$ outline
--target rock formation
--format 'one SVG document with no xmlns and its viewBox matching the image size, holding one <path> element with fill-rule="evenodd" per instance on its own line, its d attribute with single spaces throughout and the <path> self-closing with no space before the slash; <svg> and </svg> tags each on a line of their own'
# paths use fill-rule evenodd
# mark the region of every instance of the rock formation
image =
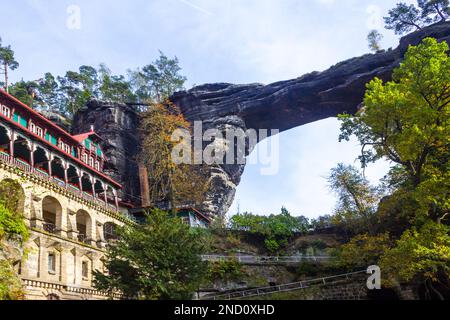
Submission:
<svg viewBox="0 0 450 320">
<path fill-rule="evenodd" d="M 139 142 L 137 130 L 138 124 L 138 116 L 134 108 L 125 104 L 105 102 L 93 99 L 88 102 L 86 106 L 77 112 L 72 123 L 72 134 L 78 134 L 90 131 L 92 124 L 95 130 L 103 139 L 102 148 L 106 156 L 105 171 L 114 179 L 122 184 L 123 188 L 121 196 L 125 202 L 140 204 L 140 189 L 138 168 L 136 158 L 139 148 Z"/>
<path fill-rule="evenodd" d="M 376 76 L 389 81 L 393 69 L 398 66 L 409 45 L 417 45 L 424 37 L 432 37 L 450 42 L 450 22 L 433 25 L 403 37 L 395 50 L 384 51 L 374 54 L 368 54 L 339 63 L 323 72 L 313 72 L 292 80 L 282 81 L 267 85 L 257 84 L 237 85 L 225 83 L 207 84 L 195 87 L 188 91 L 176 93 L 171 99 L 181 110 L 189 121 L 203 120 L 203 129 L 216 128 L 223 130 L 230 128 L 277 129 L 283 131 L 315 121 L 335 116 L 343 112 L 354 113 L 362 101 L 366 83 Z M 125 105 L 114 104 L 91 101 L 75 118 L 73 126 L 75 134 L 88 130 L 93 123 L 96 130 L 112 146 L 105 151 L 111 162 L 111 170 L 115 178 L 123 183 L 125 196 L 130 195 L 130 200 L 135 199 L 139 193 L 138 170 L 134 159 L 138 146 L 136 127 L 138 119 L 132 108 Z M 211 168 L 212 185 L 203 210 L 213 215 L 226 213 L 233 200 L 236 186 L 239 184 L 245 165 L 219 165 Z"/>
<path fill-rule="evenodd" d="M 409 34 L 401 39 L 398 48 L 373 54 L 368 54 L 339 63 L 323 72 L 313 72 L 292 80 L 278 82 L 267 85 L 258 84 L 238 85 L 225 83 L 207 84 L 195 87 L 189 91 L 176 93 L 171 99 L 190 121 L 202 120 L 204 130 L 211 128 L 220 128 L 225 126 L 259 129 L 278 129 L 282 131 L 330 117 L 334 117 L 341 113 L 355 113 L 362 100 L 365 90 L 365 84 L 375 77 L 389 81 L 393 69 L 398 66 L 409 45 L 417 45 L 424 37 L 432 37 L 450 42 L 450 22 L 434 24 L 420 31 Z M 216 214 L 225 214 L 234 199 L 235 187 L 239 184 L 245 165 L 223 165 L 212 168 L 213 183 L 204 210 Z"/>
</svg>

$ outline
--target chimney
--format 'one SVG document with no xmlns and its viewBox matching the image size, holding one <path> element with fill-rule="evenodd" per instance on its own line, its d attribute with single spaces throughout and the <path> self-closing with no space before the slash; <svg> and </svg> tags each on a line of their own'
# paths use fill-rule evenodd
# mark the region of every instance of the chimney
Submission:
<svg viewBox="0 0 450 320">
<path fill-rule="evenodd" d="M 139 177 L 140 182 L 141 198 L 141 206 L 144 207 L 149 207 L 150 205 L 150 196 L 149 191 L 148 172 L 146 166 L 141 162 L 138 163 Z"/>
</svg>

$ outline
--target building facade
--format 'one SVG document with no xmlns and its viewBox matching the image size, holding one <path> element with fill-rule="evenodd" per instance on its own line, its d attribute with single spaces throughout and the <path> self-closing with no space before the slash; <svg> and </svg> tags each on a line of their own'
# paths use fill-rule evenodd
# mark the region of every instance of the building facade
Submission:
<svg viewBox="0 0 450 320">
<path fill-rule="evenodd" d="M 22 195 L 19 209 L 23 214 L 31 235 L 25 246 L 26 257 L 16 268 L 24 284 L 27 299 L 105 299 L 103 293 L 96 291 L 92 286 L 92 270 L 104 271 L 102 260 L 108 241 L 114 238 L 114 228 L 119 225 L 134 223 L 126 207 L 121 205 L 120 193 L 121 185 L 109 177 L 102 171 L 106 160 L 100 146 L 101 138 L 92 130 L 84 134 L 73 136 L 4 91 L 0 90 L 0 184 L 15 184 Z"/>
</svg>

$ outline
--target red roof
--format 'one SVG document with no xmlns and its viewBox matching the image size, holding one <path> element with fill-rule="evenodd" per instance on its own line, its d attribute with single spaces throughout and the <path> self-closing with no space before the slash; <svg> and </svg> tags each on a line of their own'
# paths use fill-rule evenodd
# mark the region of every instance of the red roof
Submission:
<svg viewBox="0 0 450 320">
<path fill-rule="evenodd" d="M 32 108 L 22 102 L 2 89 L 0 89 L 0 100 L 3 99 L 7 100 L 14 105 L 26 110 L 29 113 L 36 117 L 54 130 L 58 132 L 60 135 L 78 145 L 80 142 L 77 137 L 87 134 L 89 136 L 94 134 L 99 137 L 94 131 L 87 133 L 81 135 L 73 136 L 69 133 L 48 119 Z M 64 151 L 58 148 L 53 145 L 43 138 L 37 135 L 30 132 L 33 137 L 37 138 L 46 144 L 50 146 L 79 164 L 105 179 L 112 184 L 119 188 L 122 188 L 121 184 L 120 184 L 108 176 L 101 172 L 95 169 L 88 166 L 83 162 L 79 159 Z M 7 120 L 14 125 L 17 126 L 19 125 L 7 117 L 1 117 Z"/>
<path fill-rule="evenodd" d="M 93 131 L 85 133 L 84 133 L 72 136 L 72 137 L 80 143 L 82 142 L 91 136 L 95 136 L 98 140 L 103 140 L 98 134 Z"/>
</svg>

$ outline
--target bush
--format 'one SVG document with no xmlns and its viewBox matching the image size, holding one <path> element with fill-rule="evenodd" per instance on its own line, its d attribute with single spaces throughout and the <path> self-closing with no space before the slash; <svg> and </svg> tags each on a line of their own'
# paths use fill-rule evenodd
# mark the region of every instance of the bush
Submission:
<svg viewBox="0 0 450 320">
<path fill-rule="evenodd" d="M 220 280 L 227 281 L 240 279 L 244 274 L 243 266 L 235 259 L 231 260 L 215 261 L 209 263 L 208 275 L 209 279 L 213 281 Z"/>
</svg>

